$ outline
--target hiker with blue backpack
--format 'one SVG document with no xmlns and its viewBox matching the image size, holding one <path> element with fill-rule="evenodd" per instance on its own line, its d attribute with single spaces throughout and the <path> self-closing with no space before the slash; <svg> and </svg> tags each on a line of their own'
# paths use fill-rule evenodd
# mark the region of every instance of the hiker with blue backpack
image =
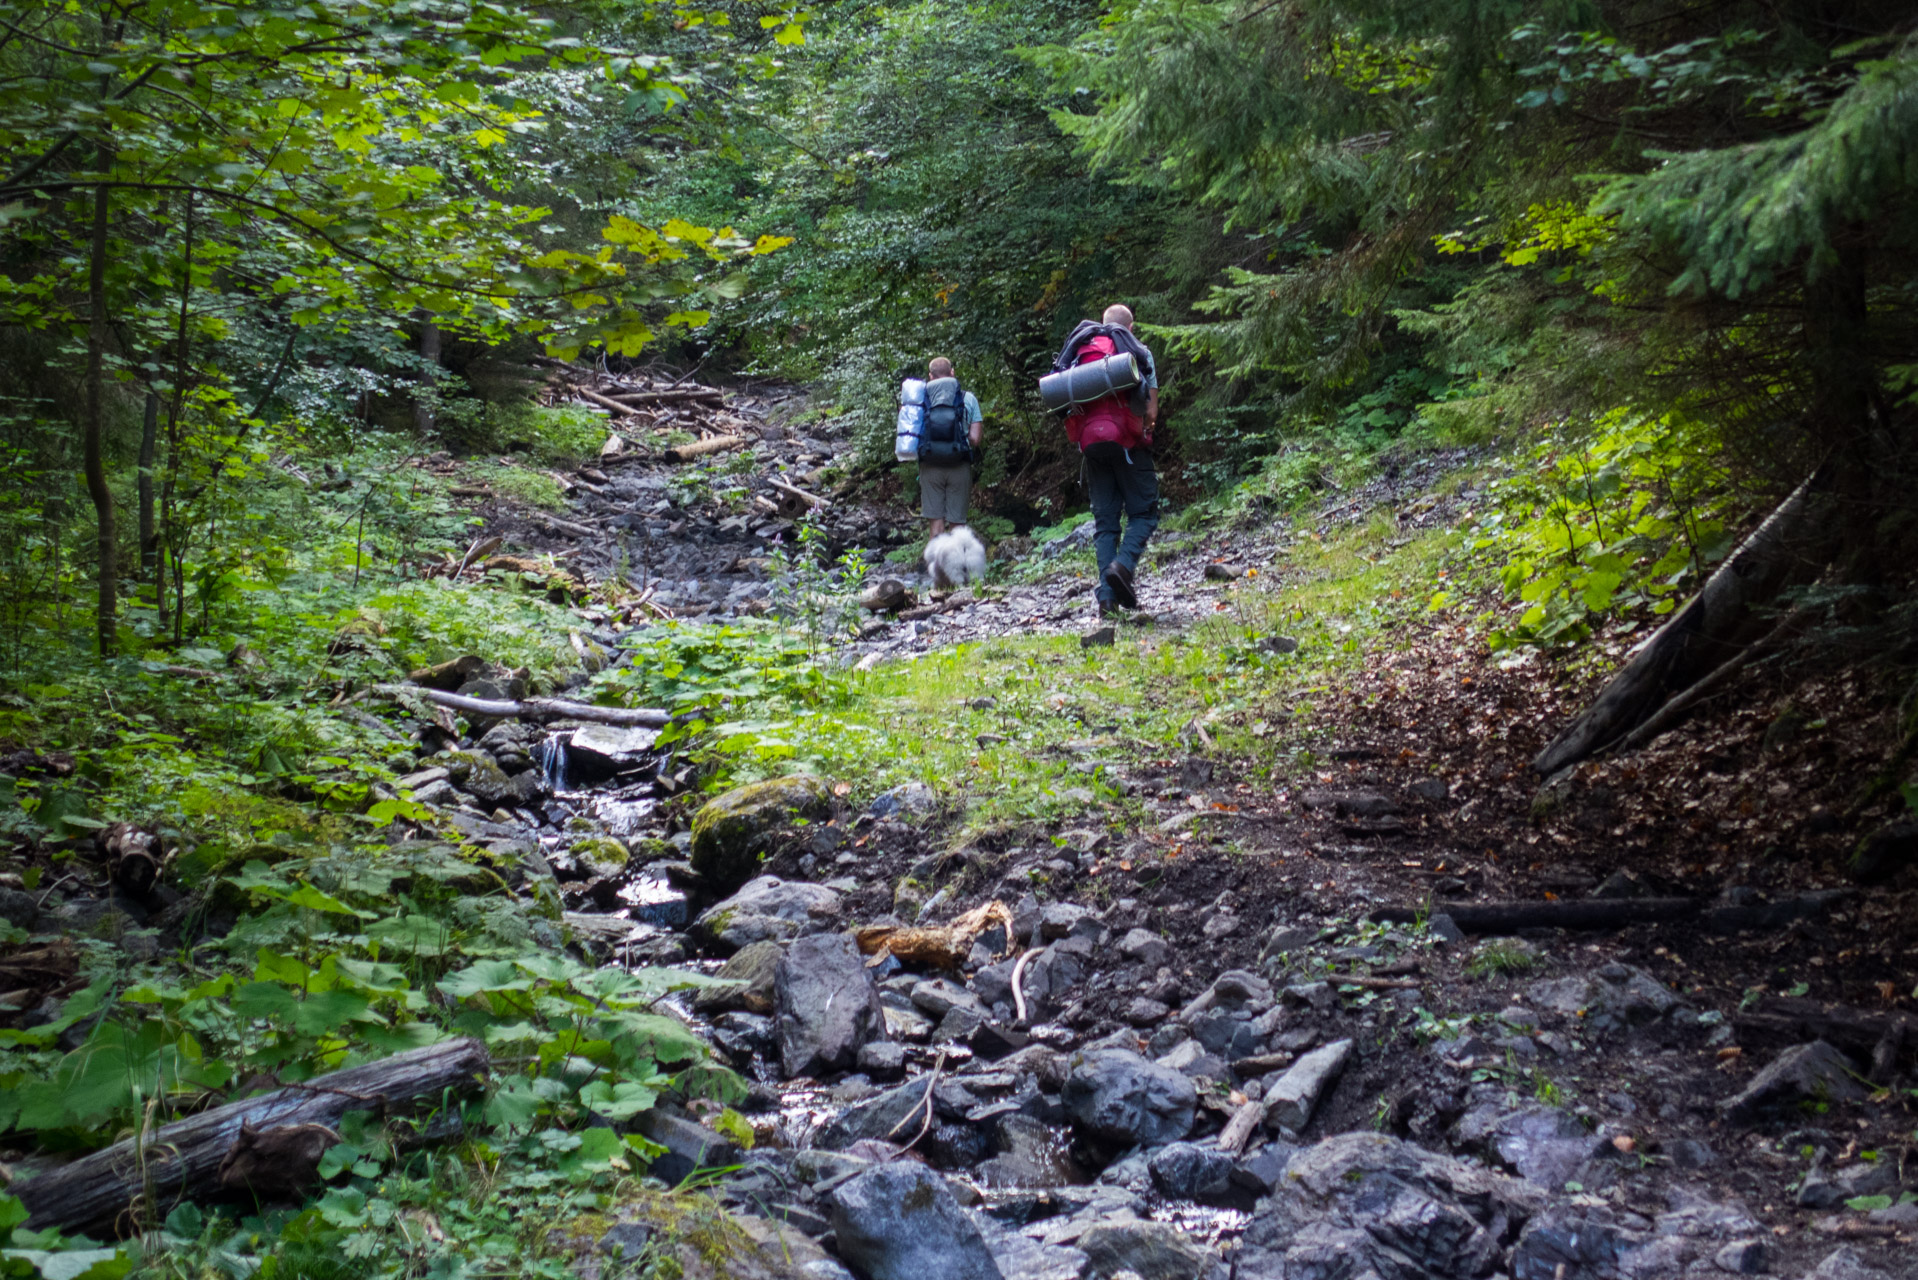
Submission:
<svg viewBox="0 0 1918 1280">
<path fill-rule="evenodd" d="M 1152 431 L 1158 421 L 1158 380 L 1153 355 L 1133 333 L 1134 316 L 1128 307 L 1117 305 L 1106 308 L 1101 321 L 1084 320 L 1073 330 L 1038 389 L 1047 408 L 1065 412 L 1067 438 L 1081 449 L 1083 474 L 1094 518 L 1094 546 L 1099 575 L 1095 596 L 1101 617 L 1138 606 L 1135 574 L 1147 542 L 1158 522 L 1158 484 L 1152 456 Z"/>
<path fill-rule="evenodd" d="M 930 361 L 927 380 L 907 379 L 902 387 L 896 447 L 898 461 L 918 461 L 922 514 L 929 519 L 932 538 L 966 523 L 973 467 L 982 438 L 982 413 L 976 396 L 960 387 L 951 361 L 941 356 Z"/>
</svg>

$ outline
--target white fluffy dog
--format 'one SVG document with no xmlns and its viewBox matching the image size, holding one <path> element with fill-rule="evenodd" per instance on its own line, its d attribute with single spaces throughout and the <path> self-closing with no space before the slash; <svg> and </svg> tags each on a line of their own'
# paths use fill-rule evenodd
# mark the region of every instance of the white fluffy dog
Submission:
<svg viewBox="0 0 1918 1280">
<path fill-rule="evenodd" d="M 983 580 L 986 570 L 986 548 L 968 527 L 958 526 L 931 539 L 926 548 L 924 557 L 934 590 L 949 591 L 971 582 Z"/>
</svg>

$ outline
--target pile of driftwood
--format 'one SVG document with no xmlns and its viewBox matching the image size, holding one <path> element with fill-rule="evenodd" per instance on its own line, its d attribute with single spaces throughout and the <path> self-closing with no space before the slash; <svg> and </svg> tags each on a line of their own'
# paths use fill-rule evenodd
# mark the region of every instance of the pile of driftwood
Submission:
<svg viewBox="0 0 1918 1280">
<path fill-rule="evenodd" d="M 631 462 L 680 463 L 748 446 L 761 440 L 761 428 L 730 406 L 722 389 L 690 383 L 687 377 L 657 379 L 635 374 L 617 376 L 554 361 L 547 394 L 549 403 L 571 403 L 589 408 L 608 417 L 610 432 L 600 451 L 600 467 Z M 771 493 L 754 497 L 755 509 L 790 521 L 829 504 L 827 499 L 770 475 L 764 479 Z M 590 468 L 582 468 L 576 482 L 590 489 L 605 483 L 605 475 L 593 476 Z M 666 445 L 664 438 L 690 432 L 696 439 Z"/>
</svg>

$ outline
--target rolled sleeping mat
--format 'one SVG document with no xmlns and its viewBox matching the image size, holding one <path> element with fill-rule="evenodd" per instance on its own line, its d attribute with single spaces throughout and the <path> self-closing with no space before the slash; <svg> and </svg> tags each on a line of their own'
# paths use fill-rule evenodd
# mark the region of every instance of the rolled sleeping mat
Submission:
<svg viewBox="0 0 1918 1280">
<path fill-rule="evenodd" d="M 1086 363 L 1042 377 L 1038 382 L 1042 402 L 1047 409 L 1057 411 L 1073 405 L 1090 403 L 1113 393 L 1131 391 L 1144 380 L 1138 362 L 1131 353 L 1121 352 L 1100 360 Z"/>
</svg>

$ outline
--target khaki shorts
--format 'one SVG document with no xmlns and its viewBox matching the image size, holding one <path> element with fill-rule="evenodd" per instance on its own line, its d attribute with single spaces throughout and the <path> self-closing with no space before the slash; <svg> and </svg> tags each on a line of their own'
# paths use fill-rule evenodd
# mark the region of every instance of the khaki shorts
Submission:
<svg viewBox="0 0 1918 1280">
<path fill-rule="evenodd" d="M 920 466 L 919 477 L 923 517 L 955 524 L 965 524 L 972 477 L 969 463 L 952 466 Z"/>
</svg>

